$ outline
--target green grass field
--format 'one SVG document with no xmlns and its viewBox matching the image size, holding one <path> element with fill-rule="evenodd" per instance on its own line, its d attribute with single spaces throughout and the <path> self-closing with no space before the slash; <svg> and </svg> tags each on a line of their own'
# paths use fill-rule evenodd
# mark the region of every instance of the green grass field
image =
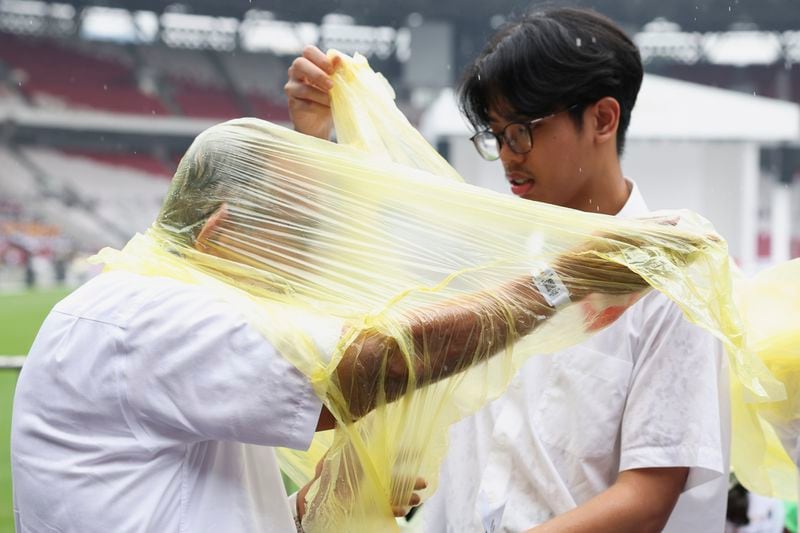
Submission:
<svg viewBox="0 0 800 533">
<path fill-rule="evenodd" d="M 27 353 L 43 320 L 54 304 L 70 292 L 64 289 L 57 290 L 0 294 L 0 358 L 4 355 L 23 355 Z M 10 470 L 9 459 L 10 455 L 9 442 L 11 410 L 12 402 L 18 371 L 10 369 L 0 369 L 0 533 L 14 533 L 13 521 Z"/>
</svg>

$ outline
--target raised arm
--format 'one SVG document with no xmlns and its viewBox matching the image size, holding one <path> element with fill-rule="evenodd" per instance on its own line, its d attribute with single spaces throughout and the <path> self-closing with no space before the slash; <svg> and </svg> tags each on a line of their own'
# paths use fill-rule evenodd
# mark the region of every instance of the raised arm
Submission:
<svg viewBox="0 0 800 533">
<path fill-rule="evenodd" d="M 455 374 L 490 357 L 534 330 L 537 326 L 557 312 L 557 306 L 551 305 L 542 292 L 542 281 L 525 275 L 494 290 L 484 291 L 413 312 L 406 321 L 413 345 L 404 351 L 393 337 L 375 330 L 363 330 L 347 349 L 335 372 L 343 400 L 353 418 L 362 417 L 381 402 L 390 402 L 400 397 L 411 387 L 418 388 Z M 626 267 L 602 259 L 581 249 L 562 254 L 551 267 L 568 292 L 570 301 L 577 302 L 592 293 L 623 294 L 639 293 L 649 287 L 644 280 Z"/>
</svg>

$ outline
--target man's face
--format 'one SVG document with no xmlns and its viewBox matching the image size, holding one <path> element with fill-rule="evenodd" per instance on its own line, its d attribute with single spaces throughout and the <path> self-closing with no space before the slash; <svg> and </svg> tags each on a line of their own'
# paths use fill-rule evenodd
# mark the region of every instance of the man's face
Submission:
<svg viewBox="0 0 800 533">
<path fill-rule="evenodd" d="M 567 112 L 561 112 L 536 124 L 531 130 L 532 149 L 524 154 L 515 153 L 503 142 L 500 157 L 512 193 L 520 197 L 566 207 L 575 207 L 586 189 L 593 173 L 591 139 L 586 127 L 579 129 Z M 510 118 L 514 113 L 500 113 L 494 109 L 490 109 L 489 117 L 491 130 L 498 134 L 511 122 L 520 121 L 518 117 Z M 526 117 L 530 120 L 538 117 Z"/>
<path fill-rule="evenodd" d="M 278 270 L 288 268 L 296 270 L 309 269 L 314 255 L 314 247 L 325 238 L 315 234 L 320 225 L 320 208 L 318 198 L 323 192 L 313 181 L 325 178 L 311 166 L 307 169 L 293 161 L 272 154 L 267 162 L 250 162 L 235 174 L 235 178 L 228 180 L 232 183 L 220 197 L 224 207 L 210 217 L 198 240 L 202 242 L 201 250 L 231 261 L 267 270 Z"/>
</svg>

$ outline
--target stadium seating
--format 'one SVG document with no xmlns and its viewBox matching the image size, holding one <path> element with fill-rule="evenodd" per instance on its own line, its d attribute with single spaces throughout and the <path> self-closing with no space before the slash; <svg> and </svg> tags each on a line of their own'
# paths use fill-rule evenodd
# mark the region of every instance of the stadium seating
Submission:
<svg viewBox="0 0 800 533">
<path fill-rule="evenodd" d="M 95 251 L 107 245 L 117 246 L 124 244 L 124 240 L 114 232 L 109 231 L 108 227 L 100 222 L 97 217 L 84 210 L 66 206 L 58 199 L 50 198 L 43 198 L 37 203 L 36 210 L 37 216 L 61 228 L 64 234 L 73 239 L 78 245 L 78 249 L 88 251 Z"/>
<path fill-rule="evenodd" d="M 223 60 L 230 75 L 247 99 L 256 117 L 277 122 L 289 122 L 289 117 L 282 86 L 285 82 L 287 65 L 277 57 L 265 54 L 258 54 L 238 52 L 224 55 Z"/>
<path fill-rule="evenodd" d="M 174 168 L 170 165 L 166 164 L 157 158 L 146 154 L 126 153 L 117 153 L 100 152 L 85 150 L 64 150 L 65 154 L 87 158 L 103 164 L 119 167 L 139 170 L 154 177 L 161 177 L 167 179 L 171 178 L 174 172 Z"/>
<path fill-rule="evenodd" d="M 226 85 L 222 72 L 209 58 L 208 54 L 194 50 L 174 49 L 161 46 L 141 46 L 138 50 L 146 66 L 161 79 L 167 81 L 173 101 L 184 115 L 209 118 L 231 118 L 242 116 L 246 112 L 237 103 L 235 97 Z"/>
<path fill-rule="evenodd" d="M 220 88 L 224 88 L 224 80 L 220 79 L 220 74 L 215 66 L 202 51 L 170 48 L 158 45 L 142 45 L 136 48 L 143 62 L 147 67 L 162 76 L 169 76 L 175 79 L 193 83 L 197 85 Z"/>
<path fill-rule="evenodd" d="M 21 208 L 13 214 L 15 219 L 24 220 L 41 220 L 58 226 L 83 249 L 97 249 L 102 246 L 121 243 L 121 237 L 112 232 L 93 215 L 85 210 L 68 204 L 63 197 L 59 197 L 54 191 L 44 191 L 45 187 L 38 183 L 31 170 L 24 165 L 6 148 L 0 146 L 0 166 L 3 170 L 0 174 L 0 188 L 3 192 L 4 200 L 14 202 Z"/>
<path fill-rule="evenodd" d="M 284 61 L 273 55 L 242 52 L 223 54 L 223 60 L 228 71 L 239 87 L 246 93 L 255 93 L 274 99 L 283 99 L 283 92 L 282 87 L 285 82 L 287 66 Z"/>
<path fill-rule="evenodd" d="M 0 106 L 18 98 L 16 94 L 8 87 L 2 83 L 0 83 Z"/>
<path fill-rule="evenodd" d="M 57 40 L 37 39 L 7 34 L 0 34 L 0 60 L 9 67 L 23 71 L 25 79 L 20 88 L 32 101 L 39 105 L 49 106 L 93 108 L 122 113 L 155 114 L 166 114 L 166 109 L 157 98 L 145 94 L 138 89 L 133 68 L 116 59 L 95 57 L 68 46 Z"/>
<path fill-rule="evenodd" d="M 11 153 L 8 149 L 0 145 L 0 185 L 0 189 L 4 200 L 13 200 L 20 203 L 30 202 L 39 196 L 40 192 L 36 182 L 35 178 L 28 169 L 23 166 Z"/>
<path fill-rule="evenodd" d="M 198 117 L 227 119 L 239 117 L 246 114 L 245 110 L 240 107 L 232 97 L 229 92 L 224 89 L 178 80 L 173 81 L 175 102 L 185 115 Z"/>
<path fill-rule="evenodd" d="M 102 162 L 90 157 L 70 155 L 48 148 L 31 148 L 22 149 L 24 154 L 53 181 L 55 187 L 59 188 L 66 197 L 75 197 L 90 206 L 97 218 L 93 223 L 110 227 L 116 236 L 113 240 L 115 244 L 138 231 L 144 231 L 154 220 L 168 186 L 168 181 L 164 179 L 165 173 L 153 174 L 135 168 Z"/>
<path fill-rule="evenodd" d="M 290 120 L 287 106 L 285 102 L 278 103 L 274 100 L 263 96 L 259 94 L 252 93 L 247 95 L 255 117 L 275 122 L 289 122 Z"/>
<path fill-rule="evenodd" d="M 250 114 L 274 121 L 287 121 L 289 117 L 282 93 L 286 67 L 277 57 L 261 54 L 207 52 L 146 45 L 129 48 L 111 43 L 90 43 L 79 40 L 58 40 L 0 33 L 0 62 L 19 79 L 19 90 L 32 103 L 41 107 L 90 109 L 119 113 L 157 115 L 181 114 L 192 117 L 227 119 Z M 15 94 L 0 84 L 0 103 Z M 140 87 L 148 87 L 147 94 Z"/>
</svg>

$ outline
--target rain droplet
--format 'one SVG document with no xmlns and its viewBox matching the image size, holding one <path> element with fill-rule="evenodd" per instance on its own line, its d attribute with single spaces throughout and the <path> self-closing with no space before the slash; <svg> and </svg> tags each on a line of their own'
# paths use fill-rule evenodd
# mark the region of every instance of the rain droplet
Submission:
<svg viewBox="0 0 800 533">
<path fill-rule="evenodd" d="M 576 45 L 577 47 L 581 47 L 582 43 L 582 41 L 580 37 L 576 38 Z"/>
</svg>

